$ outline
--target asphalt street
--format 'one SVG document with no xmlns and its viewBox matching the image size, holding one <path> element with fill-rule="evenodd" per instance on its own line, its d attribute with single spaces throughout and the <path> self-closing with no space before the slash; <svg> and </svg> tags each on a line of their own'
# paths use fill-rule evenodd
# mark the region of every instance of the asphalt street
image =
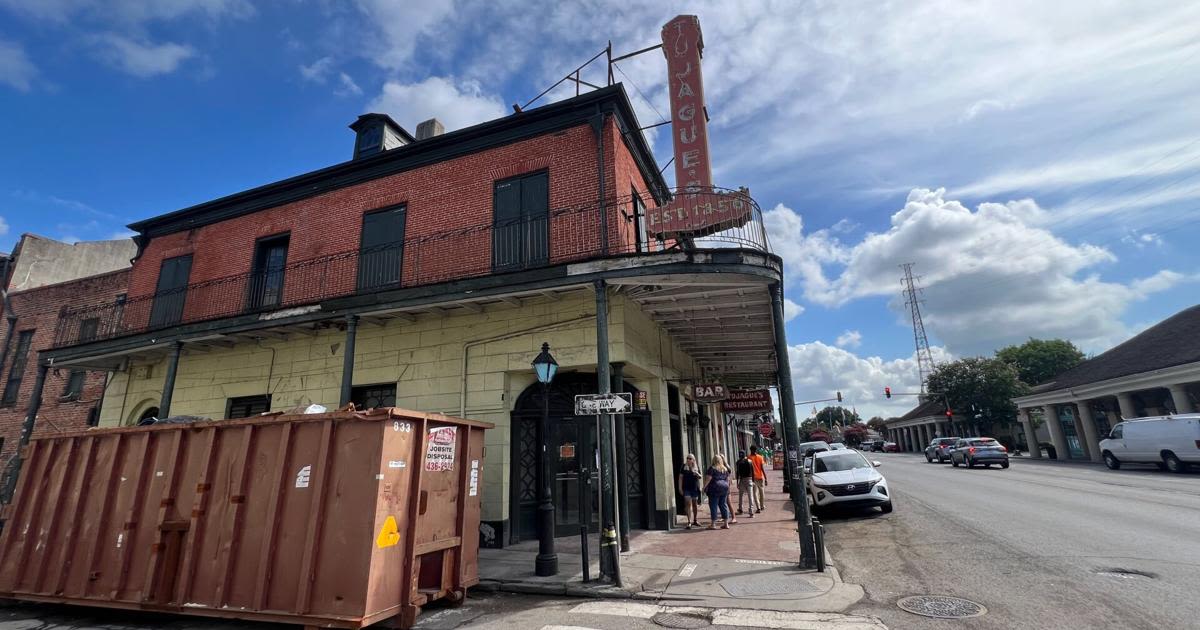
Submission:
<svg viewBox="0 0 1200 630">
<path fill-rule="evenodd" d="M 1197 627 L 1200 611 L 1200 472 L 1176 475 L 1147 468 L 1110 471 L 1102 467 L 1014 459 L 1011 468 L 970 469 L 927 463 L 921 455 L 873 453 L 894 495 L 895 512 L 884 516 L 875 511 L 844 512 L 826 516 L 827 545 L 845 580 L 865 586 L 867 597 L 850 611 L 878 616 L 891 628 L 1109 628 L 1136 629 Z M 980 617 L 953 621 L 920 617 L 898 609 L 896 600 L 911 595 L 949 595 L 981 603 L 988 611 Z"/>
</svg>

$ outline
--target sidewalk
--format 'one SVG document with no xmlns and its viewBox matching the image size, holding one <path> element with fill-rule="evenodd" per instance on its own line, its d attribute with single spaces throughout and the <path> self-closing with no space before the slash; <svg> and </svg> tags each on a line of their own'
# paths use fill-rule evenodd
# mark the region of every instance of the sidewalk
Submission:
<svg viewBox="0 0 1200 630">
<path fill-rule="evenodd" d="M 649 599 L 668 605 L 701 606 L 724 608 L 816 612 L 841 612 L 862 598 L 862 587 L 842 582 L 835 567 L 827 565 L 825 573 L 798 570 L 799 545 L 789 499 L 782 492 L 782 471 L 769 471 L 765 510 L 752 519 L 743 516 L 727 530 L 681 529 L 666 531 L 632 531 L 629 552 L 620 554 L 623 588 L 619 589 L 595 580 L 598 575 L 598 538 L 594 535 L 590 541 L 592 582 L 583 583 L 579 537 L 556 539 L 560 575 L 545 578 L 532 575 L 538 542 L 528 541 L 503 549 L 480 549 L 481 589 L 553 595 Z M 702 505 L 701 524 L 708 526 L 707 503 Z"/>
</svg>

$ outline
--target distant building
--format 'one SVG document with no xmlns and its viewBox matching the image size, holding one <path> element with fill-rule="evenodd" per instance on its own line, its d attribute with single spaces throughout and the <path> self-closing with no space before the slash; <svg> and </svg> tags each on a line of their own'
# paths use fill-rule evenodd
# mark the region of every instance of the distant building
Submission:
<svg viewBox="0 0 1200 630">
<path fill-rule="evenodd" d="M 1194 306 L 1178 313 L 1117 346 L 1058 375 L 1051 381 L 1037 387 L 1029 395 L 1014 399 L 1028 440 L 1035 443 L 1035 424 L 1046 428 L 1058 459 L 1103 461 L 1098 445 L 1107 435 L 1112 426 L 1123 420 L 1140 417 L 1194 412 L 1200 399 L 1200 306 Z M 1039 449 L 1031 449 L 1031 456 L 1040 457 Z"/>
<path fill-rule="evenodd" d="M 10 256 L 0 258 L 0 280 L 4 289 L 2 338 L 0 350 L 0 465 L 6 465 L 16 452 L 37 379 L 39 353 L 54 346 L 60 316 L 65 309 L 78 308 L 119 300 L 127 290 L 130 261 L 136 252 L 136 244 L 130 239 L 91 242 L 67 243 L 25 233 Z M 97 422 L 107 376 L 104 371 L 90 371 L 82 367 L 59 369 L 48 367 L 34 435 L 81 428 Z M 103 335 L 98 318 L 82 324 L 77 333 L 81 340 Z"/>
</svg>

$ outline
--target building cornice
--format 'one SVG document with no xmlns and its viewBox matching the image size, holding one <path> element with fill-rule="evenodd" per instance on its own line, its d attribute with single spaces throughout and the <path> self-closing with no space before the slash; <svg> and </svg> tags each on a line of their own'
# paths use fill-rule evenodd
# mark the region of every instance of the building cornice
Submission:
<svg viewBox="0 0 1200 630">
<path fill-rule="evenodd" d="M 1035 407 L 1040 405 L 1068 403 L 1141 390 L 1166 387 L 1172 384 L 1200 380 L 1200 361 L 1121 377 L 1073 387 L 1053 390 L 1016 398 L 1012 401 L 1020 408 Z"/>
</svg>

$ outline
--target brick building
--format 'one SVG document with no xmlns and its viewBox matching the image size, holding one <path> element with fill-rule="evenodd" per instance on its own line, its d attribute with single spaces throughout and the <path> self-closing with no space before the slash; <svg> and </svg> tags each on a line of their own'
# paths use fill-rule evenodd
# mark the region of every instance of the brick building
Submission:
<svg viewBox="0 0 1200 630">
<path fill-rule="evenodd" d="M 39 353 L 53 347 L 62 310 L 112 303 L 127 291 L 130 259 L 135 252 L 134 243 L 129 239 L 69 244 L 26 233 L 2 264 L 5 290 L 3 340 L 0 352 L 0 462 L 8 463 L 16 451 L 37 379 Z M 47 370 L 34 435 L 84 427 L 97 423 L 108 372 L 63 368 Z M 98 320 L 83 325 L 84 341 L 88 336 L 102 334 Z M 106 269 L 114 270 L 93 275 Z"/>
<path fill-rule="evenodd" d="M 494 422 L 487 436 L 482 542 L 498 546 L 535 536 L 539 451 L 552 452 L 558 535 L 578 533 L 584 513 L 575 497 L 597 446 L 593 419 L 573 416 L 574 395 L 599 391 L 604 366 L 610 368 L 612 389 L 628 391 L 646 403 L 617 422 L 623 524 L 638 528 L 667 528 L 675 523 L 674 475 L 687 451 L 702 455 L 733 450 L 734 439 L 717 406 L 692 401 L 689 383 L 715 377 L 730 385 L 773 385 L 782 369 L 775 350 L 782 346 L 781 262 L 768 248 L 760 211 L 746 193 L 713 193 L 720 203 L 745 203 L 747 220 L 699 239 L 657 236 L 647 226 L 647 210 L 672 199 L 622 88 L 617 85 L 442 135 L 432 131 L 414 137 L 385 115 L 368 114 L 355 121 L 355 155 L 350 161 L 132 224 L 139 247 L 130 275 L 127 300 L 63 310 L 53 349 L 41 355 L 46 366 L 109 371 L 99 423 L 118 427 L 152 416 L 189 415 L 223 418 L 312 404 L 394 405 Z M 539 436 L 543 392 L 530 365 L 545 341 L 561 367 L 549 391 L 553 430 Z M 97 320 L 101 334 L 91 339 L 80 332 Z"/>
</svg>

